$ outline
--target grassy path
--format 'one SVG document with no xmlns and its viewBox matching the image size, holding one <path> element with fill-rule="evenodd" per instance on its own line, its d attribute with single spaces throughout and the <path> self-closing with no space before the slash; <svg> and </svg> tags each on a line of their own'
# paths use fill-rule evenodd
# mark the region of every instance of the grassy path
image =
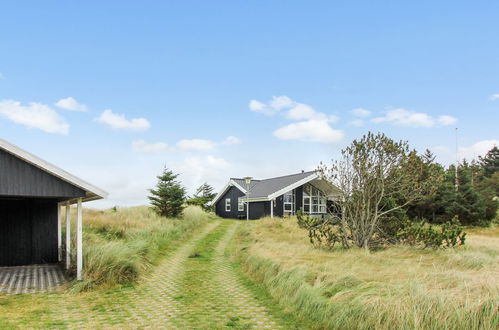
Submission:
<svg viewBox="0 0 499 330">
<path fill-rule="evenodd" d="M 217 221 L 210 224 L 192 238 L 184 243 L 160 263 L 152 274 L 134 287 L 104 292 L 95 292 L 72 295 L 60 294 L 48 295 L 43 298 L 44 305 L 51 306 L 37 317 L 26 319 L 21 323 L 11 322 L 10 327 L 61 328 L 83 328 L 110 329 L 136 328 L 141 329 L 146 327 L 172 329 L 200 328 L 207 329 L 234 328 L 238 329 L 261 328 L 281 328 L 279 321 L 272 316 L 269 311 L 241 281 L 226 253 L 227 247 L 240 223 L 233 221 Z"/>
<path fill-rule="evenodd" d="M 269 313 L 249 291 L 244 286 L 236 275 L 225 253 L 228 244 L 240 222 L 226 221 L 218 229 L 212 232 L 203 240 L 199 242 L 193 253 L 185 265 L 185 274 L 180 280 L 181 295 L 176 298 L 183 307 L 178 319 L 174 323 L 182 328 L 188 327 L 199 328 L 216 328 L 231 327 L 247 329 L 252 328 L 278 328 L 279 326 Z"/>
</svg>

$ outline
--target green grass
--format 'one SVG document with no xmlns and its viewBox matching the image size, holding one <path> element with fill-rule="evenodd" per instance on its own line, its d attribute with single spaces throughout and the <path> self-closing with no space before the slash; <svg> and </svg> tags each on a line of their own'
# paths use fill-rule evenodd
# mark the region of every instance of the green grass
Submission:
<svg viewBox="0 0 499 330">
<path fill-rule="evenodd" d="M 314 327 L 312 322 L 306 318 L 299 318 L 289 309 L 285 310 L 275 303 L 275 299 L 269 292 L 265 285 L 263 285 L 261 281 L 256 281 L 255 278 L 250 277 L 247 273 L 243 271 L 243 266 L 238 258 L 233 254 L 237 250 L 240 243 L 240 236 L 239 239 L 235 239 L 231 241 L 228 252 L 226 253 L 231 254 L 231 265 L 233 270 L 240 279 L 242 283 L 258 300 L 265 307 L 274 315 L 279 318 L 281 325 L 287 329 L 309 329 Z M 246 231 L 243 228 L 239 233 Z"/>
<path fill-rule="evenodd" d="M 471 232 L 467 245 L 454 250 L 423 250 L 400 246 L 372 253 L 356 249 L 348 250 L 338 249 L 331 251 L 315 249 L 309 244 L 306 232 L 298 228 L 294 219 L 265 219 L 246 226 L 241 226 L 237 239 L 237 257 L 245 273 L 266 290 L 283 310 L 308 323 L 308 328 L 327 329 L 474 329 L 496 329 L 499 323 L 498 309 L 499 305 L 499 236 Z"/>
<path fill-rule="evenodd" d="M 206 223 L 210 216 L 197 207 L 188 207 L 185 211 L 182 219 L 168 219 L 157 216 L 149 207 L 136 207 L 124 209 L 100 211 L 94 210 L 84 210 L 84 239 L 85 243 L 84 254 L 84 281 L 76 283 L 71 287 L 72 291 L 86 290 L 99 286 L 111 287 L 118 284 L 123 285 L 133 283 L 145 272 L 154 265 L 172 243 L 186 237 L 190 232 Z M 74 268 L 70 270 L 74 273 Z"/>
<path fill-rule="evenodd" d="M 71 282 L 66 290 L 61 292 L 8 296 L 0 293 L 0 329 L 29 328 L 57 328 L 63 326 L 57 319 L 61 315 L 54 315 L 57 306 L 69 301 L 94 307 L 95 311 L 104 310 L 116 305 L 116 298 L 125 305 L 127 301 L 126 291 L 134 290 L 133 286 L 140 277 L 148 273 L 153 266 L 166 254 L 170 253 L 184 240 L 214 217 L 195 207 L 190 207 L 185 210 L 183 219 L 168 219 L 156 216 L 148 207 L 136 207 L 111 211 L 84 210 L 84 282 Z M 105 297 L 112 297 L 111 301 Z M 73 230 L 76 224 L 72 224 Z"/>
</svg>

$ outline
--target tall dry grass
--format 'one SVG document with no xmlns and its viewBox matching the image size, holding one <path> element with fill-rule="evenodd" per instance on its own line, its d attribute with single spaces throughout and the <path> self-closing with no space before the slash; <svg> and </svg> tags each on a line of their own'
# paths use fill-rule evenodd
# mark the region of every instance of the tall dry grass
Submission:
<svg viewBox="0 0 499 330">
<path fill-rule="evenodd" d="M 403 246 L 398 246 L 375 252 L 368 252 L 358 249 L 345 250 L 341 248 L 331 251 L 312 248 L 308 240 L 307 232 L 296 225 L 296 219 L 273 219 L 267 218 L 243 227 L 238 236 L 238 258 L 246 272 L 258 282 L 264 285 L 283 308 L 315 324 L 316 328 L 331 329 L 412 329 L 416 328 L 447 329 L 496 329 L 499 323 L 499 236 L 497 231 L 471 231 L 467 244 L 456 249 L 440 250 L 424 250 Z"/>
<path fill-rule="evenodd" d="M 192 206 L 186 209 L 182 218 L 176 219 L 169 219 L 157 216 L 150 208 L 144 206 L 102 211 L 89 209 L 85 209 L 83 214 L 84 224 L 83 232 L 84 238 L 84 281 L 75 284 L 72 289 L 77 291 L 99 286 L 110 286 L 118 284 L 129 284 L 137 280 L 139 276 L 148 270 L 171 245 L 193 232 L 196 228 L 201 227 L 212 217 L 207 214 L 198 207 Z M 75 256 L 73 252 L 73 261 Z"/>
</svg>

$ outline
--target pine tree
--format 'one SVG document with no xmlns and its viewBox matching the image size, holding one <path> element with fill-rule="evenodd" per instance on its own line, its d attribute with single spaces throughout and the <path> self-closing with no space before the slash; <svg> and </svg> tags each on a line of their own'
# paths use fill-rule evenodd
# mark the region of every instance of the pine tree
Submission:
<svg viewBox="0 0 499 330">
<path fill-rule="evenodd" d="M 186 197 L 186 193 L 185 188 L 181 186 L 180 182 L 177 181 L 178 174 L 175 174 L 170 170 L 165 167 L 161 175 L 157 176 L 158 182 L 155 189 L 151 189 L 149 190 L 151 194 L 148 198 L 150 199 L 153 208 L 158 215 L 166 217 L 177 217 L 181 215 L 184 209 L 184 204 Z"/>
<path fill-rule="evenodd" d="M 214 191 L 214 188 L 210 185 L 207 183 L 203 183 L 197 190 L 195 195 L 194 196 L 194 197 L 198 197 L 209 198 L 210 200 L 214 198 L 216 194 L 212 191 Z"/>
<path fill-rule="evenodd" d="M 191 205 L 197 205 L 203 208 L 204 210 L 209 211 L 213 208 L 207 204 L 216 196 L 216 193 L 214 193 L 214 188 L 210 185 L 208 183 L 204 183 L 198 188 L 197 188 L 196 192 L 192 198 L 188 199 L 187 203 Z"/>
<path fill-rule="evenodd" d="M 458 173 L 460 180 L 460 185 L 458 191 L 453 190 L 452 184 L 455 171 L 454 166 L 450 166 L 446 174 L 446 182 L 440 191 L 440 209 L 442 222 L 449 221 L 455 216 L 457 216 L 462 225 L 480 225 L 488 223 L 491 219 L 487 214 L 487 206 L 484 198 L 472 182 L 472 177 L 474 169 L 473 165 L 469 164 L 467 161 L 463 160 L 462 164 L 458 168 Z"/>
<path fill-rule="evenodd" d="M 492 177 L 495 173 L 499 172 L 499 147 L 495 146 L 483 157 L 479 156 L 479 162 L 482 167 L 484 174 L 484 176 L 488 178 Z"/>
<path fill-rule="evenodd" d="M 438 222 L 436 217 L 437 215 L 435 208 L 435 204 L 438 198 L 438 191 L 434 192 L 435 193 L 425 195 L 425 196 L 409 205 L 406 209 L 406 215 L 411 219 L 426 219 L 431 223 Z M 435 161 L 435 156 L 428 148 L 423 155 L 419 156 L 419 160 L 421 163 L 420 169 L 422 170 L 424 178 L 429 178 L 431 177 L 438 181 L 439 191 L 444 182 L 445 172 L 443 167 Z"/>
</svg>

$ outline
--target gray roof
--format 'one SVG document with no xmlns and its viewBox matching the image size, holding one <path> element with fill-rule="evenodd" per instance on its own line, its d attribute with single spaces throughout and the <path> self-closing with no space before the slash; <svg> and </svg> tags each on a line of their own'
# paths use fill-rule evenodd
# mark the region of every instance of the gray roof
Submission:
<svg viewBox="0 0 499 330">
<path fill-rule="evenodd" d="M 252 180 L 250 186 L 250 198 L 265 198 L 272 194 L 297 182 L 310 176 L 316 172 L 314 171 L 304 172 L 278 177 L 261 180 Z M 239 185 L 246 190 L 247 188 L 244 179 L 240 178 L 230 178 Z"/>
</svg>

